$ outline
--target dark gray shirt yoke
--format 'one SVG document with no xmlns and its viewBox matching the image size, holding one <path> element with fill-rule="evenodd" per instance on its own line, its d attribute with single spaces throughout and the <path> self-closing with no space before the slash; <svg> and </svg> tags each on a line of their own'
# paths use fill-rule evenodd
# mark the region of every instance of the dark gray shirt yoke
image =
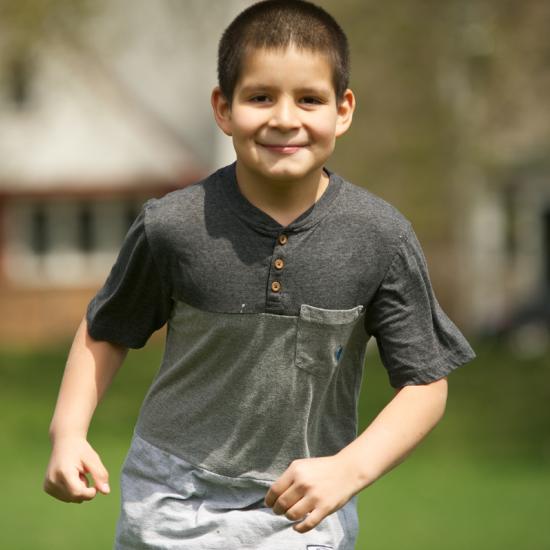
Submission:
<svg viewBox="0 0 550 550">
<path fill-rule="evenodd" d="M 249 203 L 238 191 L 234 164 L 190 187 L 147 202 L 131 228 L 106 283 L 90 303 L 87 314 L 90 336 L 135 348 L 143 346 L 154 330 L 169 322 L 164 360 L 143 404 L 137 429 L 145 439 L 195 464 L 225 475 L 275 478 L 293 458 L 335 453 L 356 436 L 356 409 L 366 342 L 371 335 L 375 337 L 392 386 L 427 383 L 441 378 L 474 356 L 469 345 L 438 305 L 429 280 L 425 260 L 410 224 L 389 204 L 331 172 L 329 186 L 318 202 L 286 228 Z"/>
</svg>

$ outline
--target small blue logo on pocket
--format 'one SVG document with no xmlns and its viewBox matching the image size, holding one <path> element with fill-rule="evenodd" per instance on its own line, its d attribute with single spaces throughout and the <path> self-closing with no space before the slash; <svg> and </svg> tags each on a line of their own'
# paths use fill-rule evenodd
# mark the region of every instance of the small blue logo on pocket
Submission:
<svg viewBox="0 0 550 550">
<path fill-rule="evenodd" d="M 340 344 L 335 351 L 335 358 L 337 362 L 339 362 L 343 353 L 344 348 Z"/>
</svg>

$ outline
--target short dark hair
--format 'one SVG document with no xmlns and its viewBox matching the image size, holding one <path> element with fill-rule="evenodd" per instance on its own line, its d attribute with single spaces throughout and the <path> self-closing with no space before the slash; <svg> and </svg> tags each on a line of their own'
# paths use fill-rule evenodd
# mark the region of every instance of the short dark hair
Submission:
<svg viewBox="0 0 550 550">
<path fill-rule="evenodd" d="M 222 93 L 231 104 L 235 87 L 241 75 L 243 60 L 249 52 L 259 49 L 284 49 L 291 45 L 326 55 L 332 67 L 333 84 L 337 99 L 341 100 L 349 83 L 350 61 L 348 40 L 344 32 L 337 22 L 322 8 L 306 0 L 263 0 L 252 5 L 240 13 L 225 30 L 219 43 L 218 52 L 218 82 Z"/>
</svg>

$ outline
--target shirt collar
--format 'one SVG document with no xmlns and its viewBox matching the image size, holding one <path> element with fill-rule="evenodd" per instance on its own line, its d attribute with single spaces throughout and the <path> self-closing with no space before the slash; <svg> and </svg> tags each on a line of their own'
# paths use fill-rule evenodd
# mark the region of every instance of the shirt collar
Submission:
<svg viewBox="0 0 550 550">
<path fill-rule="evenodd" d="M 277 235 L 282 232 L 289 233 L 297 233 L 309 229 L 316 224 L 329 213 L 331 205 L 340 192 L 343 181 L 338 175 L 328 169 L 324 168 L 329 177 L 329 184 L 320 198 L 313 205 L 287 226 L 283 226 L 260 209 L 255 206 L 246 199 L 239 190 L 236 177 L 236 162 L 219 170 L 218 184 L 225 196 L 226 202 L 234 213 L 249 226 L 262 233 L 272 235 Z"/>
</svg>

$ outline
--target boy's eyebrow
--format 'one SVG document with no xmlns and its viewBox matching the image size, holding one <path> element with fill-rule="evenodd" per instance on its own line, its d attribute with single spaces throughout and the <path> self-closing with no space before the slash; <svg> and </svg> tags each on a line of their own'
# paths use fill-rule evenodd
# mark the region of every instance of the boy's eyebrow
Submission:
<svg viewBox="0 0 550 550">
<path fill-rule="evenodd" d="M 328 96 L 332 94 L 332 89 L 328 87 L 324 86 L 314 87 L 309 86 L 305 87 L 297 88 L 296 91 L 301 94 L 312 95 L 324 95 Z M 252 83 L 241 88 L 240 93 L 245 94 L 260 91 L 258 90 L 269 92 L 277 91 L 279 87 L 271 86 L 259 83 Z"/>
<path fill-rule="evenodd" d="M 332 88 L 323 86 L 318 86 L 320 87 L 307 87 L 299 88 L 298 91 L 303 94 L 320 95 L 329 95 L 333 92 Z"/>
</svg>

